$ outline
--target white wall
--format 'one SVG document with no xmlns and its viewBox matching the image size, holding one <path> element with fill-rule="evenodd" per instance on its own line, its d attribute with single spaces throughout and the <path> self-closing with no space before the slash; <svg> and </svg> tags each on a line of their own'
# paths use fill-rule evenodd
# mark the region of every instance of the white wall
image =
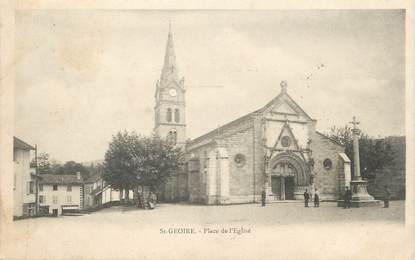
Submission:
<svg viewBox="0 0 415 260">
<path fill-rule="evenodd" d="M 14 164 L 14 187 L 13 185 L 14 193 L 14 216 L 23 216 L 23 203 L 35 203 L 36 198 L 35 195 L 35 185 L 32 194 L 28 193 L 28 183 L 31 181 L 35 181 L 30 174 L 30 151 L 26 150 L 21 150 L 15 149 L 14 152 L 15 159 Z"/>
<path fill-rule="evenodd" d="M 82 185 L 72 185 L 72 191 L 67 191 L 67 185 L 58 185 L 58 190 L 56 191 L 53 190 L 53 185 L 47 184 L 46 186 L 44 183 L 42 192 L 39 188 L 39 196 L 45 196 L 45 200 L 43 203 L 39 203 L 39 206 L 49 206 L 49 213 L 53 213 L 53 209 L 58 209 L 58 214 L 62 214 L 62 205 L 77 205 L 80 210 L 81 208 L 81 203 L 80 199 L 82 190 Z M 57 203 L 53 203 L 53 197 L 57 195 Z M 69 196 L 72 198 L 70 203 L 67 198 Z"/>
<path fill-rule="evenodd" d="M 119 201 L 120 199 L 120 192 L 112 189 L 110 186 L 107 186 L 103 189 L 102 194 L 102 204 L 108 203 L 110 202 Z"/>
</svg>

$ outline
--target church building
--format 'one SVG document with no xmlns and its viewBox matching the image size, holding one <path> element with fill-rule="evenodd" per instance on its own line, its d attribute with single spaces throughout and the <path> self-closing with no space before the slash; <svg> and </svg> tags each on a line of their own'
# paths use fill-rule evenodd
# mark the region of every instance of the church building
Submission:
<svg viewBox="0 0 415 260">
<path fill-rule="evenodd" d="M 350 161 L 344 153 L 344 147 L 316 130 L 316 120 L 306 113 L 289 95 L 287 81 L 280 82 L 280 93 L 268 103 L 254 112 L 247 114 L 192 140 L 186 140 L 185 101 L 185 87 L 183 78 L 179 80 L 172 33 L 169 29 L 165 58 L 160 80 L 156 83 L 155 128 L 156 134 L 183 149 L 186 159 L 186 167 L 180 172 L 174 175 L 163 188 L 162 198 L 167 201 L 188 201 L 193 203 L 214 204 L 250 203 L 260 201 L 262 191 L 266 192 L 267 200 L 301 200 L 305 190 L 313 191 L 318 188 L 322 200 L 337 200 L 350 180 Z"/>
</svg>

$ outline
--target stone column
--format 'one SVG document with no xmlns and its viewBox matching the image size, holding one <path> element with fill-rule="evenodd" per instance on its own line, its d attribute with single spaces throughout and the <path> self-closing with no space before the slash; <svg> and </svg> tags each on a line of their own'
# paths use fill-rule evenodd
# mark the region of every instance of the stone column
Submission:
<svg viewBox="0 0 415 260">
<path fill-rule="evenodd" d="M 358 137 L 361 131 L 357 127 L 358 123 L 355 117 L 353 117 L 353 122 L 351 122 L 353 125 L 353 136 L 354 166 L 354 175 L 353 179 L 350 183 L 352 191 L 352 206 L 356 207 L 373 206 L 378 205 L 379 201 L 374 199 L 367 191 L 367 181 L 363 180 L 360 172 L 360 167 L 359 146 L 359 142 Z"/>
<path fill-rule="evenodd" d="M 269 170 L 269 159 L 266 155 L 265 157 L 265 161 L 264 165 L 265 171 L 264 181 L 264 185 L 263 189 L 265 190 L 266 194 L 266 200 L 269 201 L 270 197 L 271 193 L 272 195 L 271 184 L 271 174 Z"/>
<path fill-rule="evenodd" d="M 354 127 L 352 131 L 353 133 L 353 143 L 354 161 L 354 180 L 361 180 L 362 178 L 360 172 L 360 163 L 359 146 L 359 142 L 358 135 L 360 134 L 360 130 L 355 127 Z M 354 122 L 352 123 L 356 124 L 355 120 L 355 116 L 354 118 Z"/>
<path fill-rule="evenodd" d="M 215 152 L 214 150 L 209 153 L 209 157 L 207 173 L 207 181 L 206 179 L 207 185 L 207 204 L 213 204 L 216 202 L 217 192 L 217 182 L 216 178 L 217 172 L 216 165 L 217 167 L 216 154 L 216 150 Z"/>
<path fill-rule="evenodd" d="M 280 190 L 281 196 L 281 200 L 285 200 L 285 178 L 282 174 L 280 178 L 281 180 L 281 192 Z"/>
<path fill-rule="evenodd" d="M 227 151 L 225 148 L 218 148 L 218 171 L 217 180 L 219 183 L 219 197 L 218 199 L 220 204 L 225 204 L 229 203 L 229 183 L 230 179 L 229 164 L 229 159 Z"/>
</svg>

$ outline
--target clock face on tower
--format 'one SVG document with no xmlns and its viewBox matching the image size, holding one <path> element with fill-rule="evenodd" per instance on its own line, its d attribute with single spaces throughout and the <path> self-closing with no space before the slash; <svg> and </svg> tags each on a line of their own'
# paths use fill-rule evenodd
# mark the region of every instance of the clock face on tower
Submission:
<svg viewBox="0 0 415 260">
<path fill-rule="evenodd" d="M 170 88 L 172 89 L 169 89 L 169 92 L 170 96 L 174 97 L 177 96 L 177 92 L 174 88 Z"/>
</svg>

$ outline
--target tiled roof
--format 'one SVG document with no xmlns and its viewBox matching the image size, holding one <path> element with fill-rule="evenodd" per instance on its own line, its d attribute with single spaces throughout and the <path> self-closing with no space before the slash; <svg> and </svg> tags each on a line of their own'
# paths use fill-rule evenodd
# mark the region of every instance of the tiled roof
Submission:
<svg viewBox="0 0 415 260">
<path fill-rule="evenodd" d="M 84 182 L 82 178 L 78 179 L 76 174 L 67 174 L 63 175 L 53 174 L 42 174 L 38 176 L 41 178 L 39 183 L 42 184 L 61 184 L 65 185 L 72 184 L 83 184 Z"/>
<path fill-rule="evenodd" d="M 23 141 L 16 137 L 14 137 L 14 149 L 27 150 L 33 150 L 36 149 L 32 146 Z"/>
</svg>

